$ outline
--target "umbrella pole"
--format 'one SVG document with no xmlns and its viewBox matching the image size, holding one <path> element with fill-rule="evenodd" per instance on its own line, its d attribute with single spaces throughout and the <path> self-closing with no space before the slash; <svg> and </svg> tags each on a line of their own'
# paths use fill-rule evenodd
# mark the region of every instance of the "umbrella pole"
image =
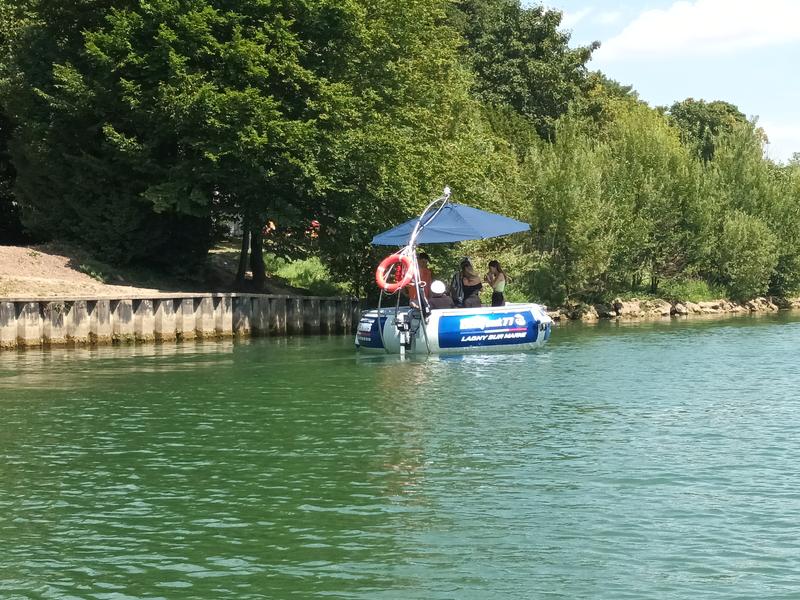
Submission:
<svg viewBox="0 0 800 600">
<path fill-rule="evenodd" d="M 428 204 L 417 221 L 407 244 L 399 253 L 409 253 L 411 256 L 414 284 L 419 302 L 420 320 L 428 354 L 432 354 L 426 327 L 428 317 L 425 310 L 425 304 L 419 283 L 419 268 L 416 253 L 416 240 L 427 224 L 434 220 L 442 210 L 449 200 L 451 193 L 449 186 L 444 188 L 444 194 Z M 386 353 L 389 353 L 383 334 L 383 328 L 380 321 L 381 317 L 381 309 L 384 291 L 381 287 L 378 304 L 378 326 L 381 343 Z M 400 295 L 398 289 L 395 311 L 395 320 L 397 319 L 400 303 Z M 426 215 L 438 204 L 440 204 L 431 217 L 424 221 Z M 405 356 L 405 348 L 401 343 L 401 356 Z"/>
<path fill-rule="evenodd" d="M 414 272 L 414 279 L 416 292 L 420 307 L 420 319 L 428 355 L 430 355 L 431 351 L 427 329 L 428 316 L 425 309 L 425 301 L 419 285 L 419 270 L 416 252 L 417 239 L 424 227 L 434 220 L 443 209 L 449 200 L 451 193 L 449 186 L 444 189 L 443 195 L 429 203 L 420 216 L 409 239 L 408 247 L 411 253 Z M 440 204 L 431 217 L 425 220 L 426 215 L 438 204 Z"/>
<path fill-rule="evenodd" d="M 418 304 L 419 302 L 420 320 L 426 345 L 427 352 L 430 356 L 431 352 L 426 325 L 428 316 L 426 314 L 426 300 L 423 293 L 423 288 L 420 287 L 419 282 L 420 276 L 415 244 L 414 246 L 410 246 L 412 257 L 412 262 L 414 273 L 414 282 Z"/>
</svg>

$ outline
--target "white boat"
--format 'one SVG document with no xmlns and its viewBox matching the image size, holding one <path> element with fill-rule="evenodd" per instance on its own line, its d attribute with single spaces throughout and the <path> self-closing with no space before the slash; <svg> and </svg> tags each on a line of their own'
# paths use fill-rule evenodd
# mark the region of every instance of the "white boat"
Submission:
<svg viewBox="0 0 800 600">
<path fill-rule="evenodd" d="M 417 299 L 424 297 L 416 253 L 417 244 L 447 243 L 475 239 L 482 239 L 529 230 L 529 225 L 506 217 L 449 202 L 450 190 L 446 187 L 444 195 L 430 203 L 421 216 L 376 236 L 372 243 L 378 245 L 406 245 L 382 261 L 376 273 L 376 279 L 381 291 L 378 308 L 362 312 L 355 338 L 357 349 L 404 355 L 408 353 L 452 353 L 527 350 L 543 345 L 550 337 L 553 322 L 542 305 L 533 303 L 507 303 L 498 307 L 455 308 L 430 310 L 400 305 L 400 290 L 408 286 L 415 286 Z M 390 274 L 401 265 L 406 271 L 399 281 L 389 282 Z M 387 291 L 397 297 L 394 306 L 382 307 Z"/>
<path fill-rule="evenodd" d="M 362 350 L 384 352 L 393 354 L 414 353 L 450 353 L 529 350 L 542 345 L 550 338 L 552 321 L 545 311 L 544 307 L 538 304 L 514 304 L 508 303 L 501 307 L 458 308 L 432 310 L 427 321 L 423 321 L 420 310 L 407 307 L 396 307 L 363 311 L 359 322 L 355 340 L 356 347 Z"/>
</svg>

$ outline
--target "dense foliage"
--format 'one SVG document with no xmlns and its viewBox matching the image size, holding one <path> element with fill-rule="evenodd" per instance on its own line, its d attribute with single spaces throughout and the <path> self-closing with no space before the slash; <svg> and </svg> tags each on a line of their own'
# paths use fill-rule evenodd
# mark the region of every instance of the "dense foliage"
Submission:
<svg viewBox="0 0 800 600">
<path fill-rule="evenodd" d="M 474 74 L 474 88 L 478 98 L 489 105 L 507 105 L 529 119 L 539 133 L 545 138 L 551 133 L 554 121 L 567 111 L 570 103 L 586 91 L 587 83 L 586 63 L 598 43 L 589 47 L 569 48 L 569 33 L 560 30 L 562 13 L 539 6 L 523 7 L 518 0 L 462 0 L 453 7 L 453 24 L 461 30 L 465 41 L 466 59 Z"/>
<path fill-rule="evenodd" d="M 5 115 L 0 113 L 0 244 L 13 244 L 27 241 L 20 220 L 19 209 L 15 199 L 13 188 L 16 172 L 10 156 L 8 146 L 10 139 L 11 123 Z"/>
<path fill-rule="evenodd" d="M 671 120 L 681 132 L 684 143 L 695 151 L 697 155 L 705 161 L 711 160 L 714 155 L 716 141 L 722 133 L 729 133 L 737 127 L 745 124 L 747 120 L 744 114 L 735 106 L 727 102 L 721 101 L 706 102 L 689 98 L 683 101 L 674 103 L 669 110 Z"/>
<path fill-rule="evenodd" d="M 11 158 L 9 146 L 12 140 L 13 125 L 5 109 L 5 102 L 0 102 L 0 244 L 7 244 L 20 243 L 28 240 L 21 223 L 19 207 L 16 201 L 13 188 L 16 177 L 16 170 Z M 9 57 L 13 41 L 21 19 L 10 6 L 0 3 L 0 57 Z M 3 65 L 7 64 L 7 60 L 0 60 L 0 78 L 8 75 Z"/>
<path fill-rule="evenodd" d="M 683 143 L 682 132 L 656 111 L 632 99 L 610 99 L 605 112 L 614 116 L 601 124 L 574 113 L 558 121 L 554 143 L 540 142 L 532 146 L 523 177 L 534 234 L 522 243 L 528 245 L 519 264 L 519 252 L 508 255 L 521 275 L 528 295 L 558 303 L 570 298 L 600 301 L 624 292 L 657 294 L 679 282 L 702 281 L 727 288 L 730 295 L 742 299 L 766 293 L 785 294 L 797 291 L 800 260 L 800 196 L 796 185 L 800 172 L 796 165 L 779 166 L 763 159 L 761 131 L 746 121 L 715 137 L 716 155 L 710 162 L 697 155 L 696 146 Z"/>
<path fill-rule="evenodd" d="M 244 230 L 240 278 L 250 264 L 256 288 L 266 276 L 263 249 L 280 258 L 319 257 L 334 279 L 359 294 L 371 293 L 371 273 L 380 255 L 368 243 L 375 232 L 412 216 L 448 183 L 459 200 L 530 222 L 533 233 L 433 251 L 438 273 L 445 277 L 455 254 L 470 253 L 479 261 L 498 258 L 511 274 L 510 294 L 554 303 L 571 299 L 604 300 L 619 294 L 674 294 L 704 286 L 741 298 L 767 293 L 787 294 L 800 288 L 800 164 L 778 165 L 764 158 L 764 133 L 729 102 L 688 99 L 658 110 L 642 103 L 633 90 L 585 68 L 595 46 L 571 48 L 558 11 L 513 0 L 282 0 L 272 1 L 234 0 L 0 0 L 0 234 L 7 239 L 24 229 L 41 237 L 73 239 L 112 262 L 159 262 L 173 269 L 192 269 L 201 262 L 220 223 L 239 222 Z"/>
</svg>

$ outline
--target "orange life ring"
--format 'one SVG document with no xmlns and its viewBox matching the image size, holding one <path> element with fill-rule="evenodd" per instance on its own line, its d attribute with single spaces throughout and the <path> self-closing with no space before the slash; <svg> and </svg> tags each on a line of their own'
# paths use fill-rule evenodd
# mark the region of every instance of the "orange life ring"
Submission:
<svg viewBox="0 0 800 600">
<path fill-rule="evenodd" d="M 384 259 L 377 268 L 375 276 L 377 285 L 389 293 L 393 293 L 406 286 L 411 282 L 413 275 L 411 267 L 411 262 L 408 256 L 399 254 L 392 254 Z M 396 264 L 400 265 L 396 271 L 396 283 L 389 283 L 386 278 L 389 268 Z"/>
</svg>

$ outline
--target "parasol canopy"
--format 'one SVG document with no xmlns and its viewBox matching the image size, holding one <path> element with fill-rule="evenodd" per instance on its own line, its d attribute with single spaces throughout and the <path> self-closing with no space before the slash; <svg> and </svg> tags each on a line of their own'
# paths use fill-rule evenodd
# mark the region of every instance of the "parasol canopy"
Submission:
<svg viewBox="0 0 800 600">
<path fill-rule="evenodd" d="M 416 240 L 420 244 L 450 243 L 469 240 L 486 239 L 530 230 L 529 224 L 500 215 L 464 205 L 448 202 L 439 212 L 433 211 L 422 217 L 422 228 Z M 415 226 L 420 219 L 415 218 L 384 232 L 376 235 L 371 242 L 373 245 L 402 246 L 408 243 Z"/>
</svg>

